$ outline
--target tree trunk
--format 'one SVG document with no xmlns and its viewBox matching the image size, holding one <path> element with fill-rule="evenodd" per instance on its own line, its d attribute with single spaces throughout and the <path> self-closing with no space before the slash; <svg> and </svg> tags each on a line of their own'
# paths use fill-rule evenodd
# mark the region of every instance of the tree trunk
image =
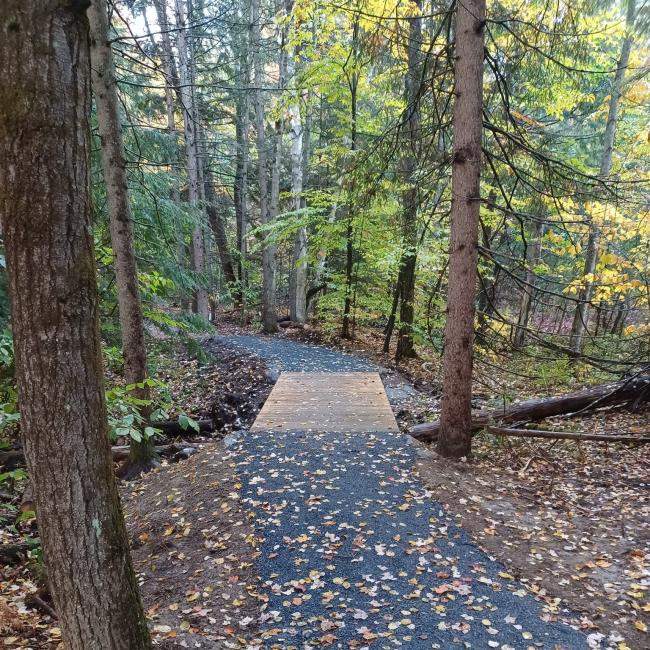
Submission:
<svg viewBox="0 0 650 650">
<path fill-rule="evenodd" d="M 544 235 L 545 225 L 541 218 L 535 222 L 535 227 L 532 245 L 529 249 L 529 254 L 526 261 L 526 269 L 525 282 L 522 291 L 518 320 L 513 339 L 513 347 L 518 350 L 524 346 L 532 304 L 535 293 L 535 285 L 536 277 L 535 268 L 541 259 L 542 243 L 542 239 Z"/>
<path fill-rule="evenodd" d="M 178 76 L 173 53 L 170 35 L 170 27 L 167 13 L 166 0 L 153 0 L 161 36 L 161 58 L 165 80 L 165 94 L 166 108 L 167 130 L 170 137 L 172 161 L 171 167 L 173 176 L 171 198 L 176 204 L 180 204 L 180 191 L 178 183 L 178 167 L 177 163 L 178 153 L 178 138 L 175 121 L 175 105 L 174 94 L 180 92 Z M 182 234 L 182 229 L 179 228 L 179 250 L 184 250 L 184 244 Z"/>
<path fill-rule="evenodd" d="M 238 91 L 236 101 L 235 129 L 236 133 L 236 161 L 233 193 L 236 223 L 236 231 L 238 254 L 238 277 L 241 295 L 241 307 L 245 309 L 246 281 L 246 272 L 248 216 L 248 177 L 249 155 L 248 149 L 249 127 L 249 87 L 250 80 L 249 53 L 250 27 L 243 33 L 240 41 L 235 44 L 238 70 L 238 77 L 243 88 Z M 243 3 L 240 16 L 242 24 L 249 22 L 249 13 L 247 3 Z"/>
<path fill-rule="evenodd" d="M 133 236 L 133 223 L 129 201 L 129 196 L 116 82 L 111 47 L 108 40 L 109 22 L 105 0 L 95 0 L 88 9 L 91 38 L 92 81 L 97 111 L 103 171 L 106 186 L 109 222 L 114 259 L 125 380 L 127 384 L 141 384 L 132 393 L 139 400 L 148 401 L 150 391 L 144 383 L 147 378 L 147 357 L 145 344 L 143 316 L 138 283 L 137 268 Z M 141 442 L 131 441 L 131 462 L 139 468 L 148 469 L 154 456 L 153 441 L 141 432 Z M 143 416 L 147 421 L 150 410 L 148 404 L 140 408 Z"/>
<path fill-rule="evenodd" d="M 248 199 L 247 195 L 248 177 L 248 122 L 247 118 L 248 106 L 248 101 L 240 100 L 237 104 L 236 126 L 237 156 L 233 192 L 235 212 L 237 245 L 239 257 L 238 262 L 238 278 L 242 293 L 245 293 L 246 280 L 245 275 L 245 267 L 247 255 L 246 241 L 248 226 Z"/>
<path fill-rule="evenodd" d="M 223 208 L 223 204 L 217 197 L 214 190 L 214 181 L 212 172 L 206 165 L 204 168 L 204 190 L 208 220 L 214 237 L 223 273 L 228 289 L 231 293 L 236 307 L 241 304 L 241 290 L 238 284 L 229 244 L 228 241 L 224 219 L 221 212 Z"/>
<path fill-rule="evenodd" d="M 265 127 L 265 121 L 264 100 L 262 88 L 264 80 L 261 44 L 260 0 L 251 0 L 251 27 L 254 81 L 255 89 L 253 94 L 258 162 L 259 203 L 260 213 L 260 220 L 263 226 L 269 222 L 268 189 L 268 174 Z M 265 333 L 274 333 L 278 331 L 277 318 L 275 275 L 275 246 L 271 243 L 269 235 L 265 232 L 262 250 L 262 328 Z"/>
<path fill-rule="evenodd" d="M 317 259 L 315 267 L 314 280 L 314 286 L 308 291 L 307 298 L 307 307 L 308 313 L 316 314 L 318 300 L 316 296 L 319 292 L 327 290 L 327 251 L 323 246 L 317 253 Z M 339 204 L 335 203 L 331 205 L 328 221 L 330 225 L 335 223 Z"/>
<path fill-rule="evenodd" d="M 352 203 L 354 195 L 354 178 L 349 191 L 349 195 L 346 208 L 346 217 L 347 221 L 346 232 L 346 254 L 344 306 L 342 320 L 341 338 L 352 339 L 351 319 L 353 275 L 354 265 L 354 207 Z M 357 148 L 357 99 L 359 76 L 359 71 L 355 69 L 349 74 L 349 84 L 351 103 L 350 113 L 351 123 L 351 141 L 350 148 L 352 161 L 354 161 Z M 359 59 L 359 40 L 360 18 L 357 13 L 353 23 L 352 46 L 352 56 L 353 66 Z"/>
<path fill-rule="evenodd" d="M 475 298 L 480 200 L 480 180 L 482 117 L 482 90 L 484 43 L 485 0 L 468 0 L 458 4 L 456 10 L 453 130 L 452 196 L 448 295 L 443 366 L 443 392 L 441 412 L 441 432 L 437 449 L 443 457 L 466 457 L 471 452 L 471 409 Z"/>
<path fill-rule="evenodd" d="M 291 269 L 289 281 L 289 303 L 291 320 L 297 323 L 302 323 L 306 322 L 307 268 L 307 226 L 300 226 L 295 233 L 293 245 Z M 304 159 L 303 126 L 301 116 L 299 91 L 293 90 L 294 95 L 289 107 L 290 136 L 291 144 L 290 152 L 291 166 L 291 210 L 298 213 L 302 207 Z M 299 53 L 294 51 L 288 58 L 288 76 L 295 88 L 297 84 L 296 75 L 296 60 Z M 292 2 L 289 0 L 288 11 Z"/>
<path fill-rule="evenodd" d="M 632 43 L 632 30 L 635 19 L 635 0 L 628 0 L 626 19 L 626 27 L 627 33 L 622 45 L 620 56 L 613 81 L 603 142 L 599 175 L 601 179 L 607 180 L 611 173 L 613 152 L 617 126 L 618 112 L 626 70 L 628 66 Z M 590 305 L 594 290 L 594 274 L 599 254 L 601 232 L 598 224 L 594 222 L 593 217 L 590 219 L 589 234 L 583 271 L 584 283 L 579 293 L 577 306 L 574 315 L 569 343 L 569 347 L 574 353 L 581 354 L 584 346 L 584 340 L 588 327 Z"/>
<path fill-rule="evenodd" d="M 180 205 L 181 201 L 179 181 L 180 177 L 178 135 L 175 120 L 175 98 L 180 101 L 180 92 L 178 75 L 170 35 L 170 25 L 167 14 L 167 0 L 154 0 L 154 4 L 161 38 L 161 58 L 165 83 L 165 93 L 167 128 L 170 140 L 171 172 L 171 199 L 176 205 Z M 176 235 L 177 259 L 179 267 L 183 268 L 185 264 L 186 248 L 183 221 L 182 217 L 176 217 Z M 184 295 L 182 292 L 179 301 L 182 305 L 184 299 Z M 143 10 L 143 16 L 146 16 L 146 6 Z"/>
<path fill-rule="evenodd" d="M 150 648 L 150 642 L 133 569 L 112 464 L 107 430 L 91 218 L 89 179 L 90 52 L 88 27 L 83 4 L 56 0 L 6 0 L 0 6 L 0 164 L 0 203 L 9 279 L 22 435 L 32 484 L 48 578 L 65 645 L 72 650 L 95 648 L 113 650 Z"/>
<path fill-rule="evenodd" d="M 419 199 L 416 175 L 419 146 L 421 139 L 419 101 L 420 87 L 424 77 L 421 67 L 420 49 L 422 45 L 421 12 L 421 0 L 416 0 L 417 14 L 408 18 L 409 27 L 408 42 L 408 68 L 405 80 L 405 96 L 406 100 L 405 123 L 407 134 L 407 141 L 404 146 L 406 152 L 401 161 L 401 173 L 405 188 L 402 194 L 403 206 L 403 248 L 401 264 L 400 299 L 400 324 L 395 359 L 416 357 L 413 340 L 413 332 L 417 247 L 417 220 Z"/>
<path fill-rule="evenodd" d="M 175 8 L 177 32 L 177 45 L 179 60 L 179 77 L 187 161 L 188 183 L 188 201 L 196 210 L 197 221 L 192 234 L 192 261 L 197 283 L 195 294 L 195 309 L 198 314 L 207 320 L 209 316 L 208 293 L 204 286 L 205 258 L 203 231 L 200 206 L 201 188 L 201 170 L 198 139 L 198 113 L 195 100 L 192 52 L 189 42 L 186 23 L 186 7 L 185 0 L 175 0 Z"/>
<path fill-rule="evenodd" d="M 299 227 L 295 235 L 293 248 L 292 265 L 290 280 L 290 314 L 293 321 L 299 323 L 304 323 L 306 318 L 307 270 L 307 230 L 305 225 Z M 292 208 L 296 212 L 302 208 L 301 201 L 303 178 L 303 160 L 302 125 L 300 115 L 300 108 L 297 104 L 290 107 L 291 141 Z"/>
<path fill-rule="evenodd" d="M 401 288 L 402 280 L 402 275 L 403 269 L 401 263 L 398 270 L 398 275 L 396 284 L 394 288 L 390 312 L 384 331 L 383 353 L 389 353 L 390 349 L 390 344 L 395 325 L 397 310 L 399 304 L 399 300 L 402 292 Z"/>
</svg>

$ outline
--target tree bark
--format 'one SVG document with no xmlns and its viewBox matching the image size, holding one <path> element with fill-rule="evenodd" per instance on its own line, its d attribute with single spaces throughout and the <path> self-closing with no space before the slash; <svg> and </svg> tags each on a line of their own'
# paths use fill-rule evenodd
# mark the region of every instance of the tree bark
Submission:
<svg viewBox="0 0 650 650">
<path fill-rule="evenodd" d="M 342 319 L 341 338 L 346 339 L 352 339 L 351 317 L 353 290 L 352 292 L 354 264 L 354 207 L 351 203 L 354 199 L 354 179 L 352 179 L 345 212 L 347 222 L 346 231 L 346 254 L 345 277 L 344 304 Z M 355 68 L 348 76 L 351 103 L 350 107 L 351 129 L 350 146 L 351 158 L 354 162 L 357 146 L 357 139 L 358 135 L 357 124 L 357 100 L 359 76 L 359 72 L 356 68 L 356 64 L 359 58 L 360 48 L 359 38 L 360 24 L 360 15 L 356 14 L 353 22 L 352 43 L 352 63 Z"/>
<path fill-rule="evenodd" d="M 253 95 L 255 114 L 256 142 L 257 146 L 260 220 L 263 226 L 269 223 L 267 145 L 265 131 L 265 119 L 264 102 L 262 86 L 264 82 L 261 43 L 260 0 L 251 0 L 251 28 L 254 82 L 255 88 Z M 262 328 L 265 333 L 274 333 L 278 331 L 277 320 L 276 291 L 275 280 L 275 247 L 271 242 L 269 235 L 265 232 L 262 250 Z"/>
<path fill-rule="evenodd" d="M 175 103 L 174 94 L 180 94 L 178 74 L 175 62 L 170 35 L 170 26 L 167 14 L 166 0 L 153 0 L 160 32 L 161 44 L 161 58 L 165 80 L 165 93 L 167 128 L 170 139 L 172 154 L 172 162 L 171 167 L 173 175 L 171 198 L 176 204 L 180 204 L 180 191 L 178 183 L 178 167 L 177 163 L 178 151 L 178 137 L 175 120 Z M 183 250 L 182 231 L 179 229 L 180 242 L 178 250 Z"/>
<path fill-rule="evenodd" d="M 302 225 L 298 229 L 294 238 L 290 284 L 290 312 L 292 320 L 299 323 L 304 323 L 306 319 L 307 271 L 307 255 L 308 251 L 307 232 L 306 226 Z M 302 125 L 300 115 L 300 108 L 297 104 L 290 106 L 292 197 L 292 210 L 297 213 L 302 207 L 301 199 L 303 182 L 303 162 Z"/>
<path fill-rule="evenodd" d="M 390 312 L 384 331 L 383 353 L 389 353 L 390 349 L 390 344 L 394 329 L 399 302 L 402 291 L 401 289 L 403 268 L 400 262 L 396 284 L 394 288 Z"/>
<path fill-rule="evenodd" d="M 317 253 L 317 259 L 315 267 L 314 280 L 314 286 L 307 291 L 307 311 L 313 315 L 316 313 L 318 300 L 317 293 L 324 292 L 327 288 L 327 251 L 323 246 Z M 328 220 L 329 225 L 335 223 L 338 207 L 338 203 L 333 203 L 330 209 Z"/>
<path fill-rule="evenodd" d="M 192 232 L 192 262 L 197 284 L 195 295 L 195 309 L 198 314 L 207 320 L 210 313 L 207 289 L 204 288 L 205 256 L 202 217 L 200 205 L 201 191 L 201 169 L 198 136 L 199 118 L 195 100 L 192 52 L 188 37 L 186 21 L 186 0 L 175 0 L 175 7 L 177 34 L 177 45 L 179 60 L 179 77 L 187 161 L 188 183 L 188 201 L 196 210 L 198 220 Z"/>
<path fill-rule="evenodd" d="M 114 260 L 125 379 L 127 384 L 141 384 L 132 393 L 138 400 L 149 401 L 150 391 L 144 383 L 147 378 L 147 356 L 145 344 L 143 316 L 139 290 L 133 231 L 133 221 L 131 213 L 115 72 L 109 37 L 109 20 L 105 0 L 94 0 L 88 10 L 91 38 L 92 83 L 94 92 L 101 145 L 101 158 L 107 194 L 109 223 Z M 131 463 L 146 470 L 154 457 L 153 441 L 141 432 L 142 440 L 131 442 Z M 150 409 L 145 405 L 140 409 L 144 419 L 148 419 Z"/>
<path fill-rule="evenodd" d="M 206 165 L 204 168 L 204 189 L 206 204 L 206 208 L 208 219 L 216 244 L 222 269 L 228 288 L 231 293 L 236 307 L 241 304 L 241 290 L 238 284 L 232 257 L 226 231 L 225 221 L 221 211 L 223 205 L 216 196 L 214 189 L 214 181 L 212 172 Z"/>
<path fill-rule="evenodd" d="M 297 230 L 294 237 L 291 269 L 289 281 L 289 303 L 291 320 L 297 323 L 305 323 L 307 314 L 307 303 L 306 299 L 307 291 L 307 226 L 301 225 Z M 303 127 L 301 115 L 300 100 L 301 93 L 297 90 L 292 90 L 293 97 L 288 109 L 290 130 L 291 190 L 291 211 L 298 213 L 302 207 L 304 159 Z M 297 85 L 296 72 L 296 58 L 300 55 L 295 47 L 293 52 L 287 56 L 287 73 L 295 89 Z M 292 0 L 287 1 L 287 12 L 291 12 Z"/>
<path fill-rule="evenodd" d="M 416 0 L 417 14 L 408 18 L 409 27 L 408 42 L 408 67 L 405 79 L 405 96 L 406 100 L 405 125 L 407 136 L 404 147 L 406 152 L 401 161 L 401 174 L 405 188 L 402 193 L 403 207 L 403 225 L 400 294 L 400 323 L 395 357 L 397 361 L 416 356 L 413 339 L 414 308 L 417 252 L 417 220 L 419 199 L 416 175 L 418 155 L 421 138 L 419 101 L 420 87 L 424 77 L 421 67 L 420 49 L 422 45 L 421 12 L 421 0 Z"/>
<path fill-rule="evenodd" d="M 617 127 L 618 113 L 622 91 L 632 45 L 632 30 L 636 15 L 636 5 L 635 0 L 628 0 L 626 18 L 626 35 L 623 41 L 619 60 L 613 81 L 603 142 L 599 174 L 601 179 L 607 180 L 611 173 L 613 152 Z M 601 231 L 599 226 L 594 220 L 590 217 L 589 234 L 583 271 L 584 281 L 578 297 L 578 301 L 574 315 L 569 343 L 569 347 L 575 354 L 581 354 L 584 346 L 584 341 L 588 328 L 590 305 L 594 290 L 594 275 L 599 255 Z"/>
<path fill-rule="evenodd" d="M 22 433 L 30 478 L 33 483 L 39 528 L 50 586 L 66 647 L 72 650 L 150 648 L 149 636 L 132 565 L 112 464 L 107 430 L 91 218 L 89 179 L 90 54 L 88 24 L 84 13 L 85 3 L 56 0 L 6 0 L 0 6 L 0 180 L 0 206 L 7 257 Z"/>
<path fill-rule="evenodd" d="M 249 48 L 251 28 L 250 24 L 233 46 L 236 51 L 238 74 L 242 88 L 237 92 L 236 103 L 235 129 L 236 141 L 236 162 L 233 192 L 236 224 L 236 232 L 238 252 L 238 277 L 241 295 L 241 308 L 245 310 L 246 280 L 247 238 L 248 222 L 248 180 L 249 152 L 248 145 L 250 120 L 249 111 L 249 85 L 250 81 Z M 242 23 L 250 23 L 248 3 L 244 3 L 239 15 Z"/>
<path fill-rule="evenodd" d="M 475 300 L 480 200 L 480 170 L 481 158 L 484 27 L 486 8 L 485 0 L 466 0 L 457 5 L 456 11 L 453 128 L 452 195 L 448 296 L 443 365 L 443 392 L 441 412 L 441 431 L 438 443 L 438 452 L 445 457 L 460 457 L 469 455 L 471 448 L 471 409 Z"/>
</svg>

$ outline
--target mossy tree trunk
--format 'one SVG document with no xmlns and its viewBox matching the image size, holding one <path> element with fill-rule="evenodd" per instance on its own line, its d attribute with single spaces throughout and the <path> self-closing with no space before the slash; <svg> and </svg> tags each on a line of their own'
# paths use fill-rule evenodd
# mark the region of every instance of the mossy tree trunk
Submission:
<svg viewBox="0 0 650 650">
<path fill-rule="evenodd" d="M 115 480 L 107 430 L 90 204 L 89 175 L 90 56 L 88 23 L 85 14 L 87 3 L 56 0 L 6 0 L 0 4 L 0 204 L 7 257 L 22 433 L 29 475 L 33 485 L 39 528 L 48 578 L 65 645 L 72 650 L 95 648 L 113 650 L 150 648 L 149 636 L 132 564 Z"/>
<path fill-rule="evenodd" d="M 120 114 L 114 65 L 109 38 L 109 23 L 106 0 L 94 0 L 88 10 L 91 38 L 91 52 L 92 82 L 97 112 L 103 170 L 106 187 L 110 231 L 114 260 L 125 379 L 128 385 L 141 385 L 133 390 L 134 397 L 145 402 L 150 400 L 150 392 L 145 383 L 147 376 L 147 356 L 145 344 L 143 315 L 138 283 L 136 256 L 134 246 L 133 223 L 130 205 Z M 131 440 L 131 455 L 130 462 L 138 471 L 149 468 L 155 456 L 153 438 L 147 438 L 141 430 L 141 441 Z M 141 414 L 147 422 L 151 409 L 146 405 L 141 408 Z"/>
</svg>

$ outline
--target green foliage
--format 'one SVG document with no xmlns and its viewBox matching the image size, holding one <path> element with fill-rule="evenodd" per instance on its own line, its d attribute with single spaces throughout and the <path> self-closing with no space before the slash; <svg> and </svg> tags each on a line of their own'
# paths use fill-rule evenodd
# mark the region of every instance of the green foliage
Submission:
<svg viewBox="0 0 650 650">
<path fill-rule="evenodd" d="M 157 388 L 159 394 L 163 394 L 164 384 L 153 379 L 148 379 L 143 382 L 124 386 L 120 385 L 114 387 L 106 392 L 106 397 L 108 414 L 109 436 L 113 442 L 121 436 L 138 442 L 152 438 L 160 431 L 151 425 L 151 421 L 158 419 L 166 419 L 169 405 L 163 401 L 152 399 L 143 399 L 137 396 L 137 392 L 145 387 L 154 392 Z M 145 418 L 142 413 L 147 411 L 151 412 L 151 418 Z"/>
<path fill-rule="evenodd" d="M 546 390 L 553 389 L 558 392 L 570 385 L 574 379 L 574 375 L 571 362 L 568 358 L 558 359 L 538 362 L 535 366 L 535 371 L 537 376 L 536 383 L 539 387 Z"/>
<path fill-rule="evenodd" d="M 210 355 L 206 351 L 199 341 L 190 336 L 184 338 L 184 344 L 187 352 L 190 357 L 197 360 L 200 365 L 206 365 L 210 360 Z"/>
<path fill-rule="evenodd" d="M 26 470 L 18 468 L 4 473 L 0 473 L 0 488 L 7 488 L 13 491 L 18 489 L 16 484 L 24 484 L 27 478 Z"/>
<path fill-rule="evenodd" d="M 105 365 L 106 368 L 114 372 L 121 372 L 123 369 L 123 357 L 121 349 L 116 346 L 103 346 L 102 348 Z"/>
<path fill-rule="evenodd" d="M 115 386 L 106 392 L 109 430 L 110 439 L 114 442 L 121 437 L 138 442 L 151 439 L 160 434 L 160 429 L 155 427 L 155 423 L 169 419 L 169 413 L 173 406 L 168 387 L 164 382 L 149 378 L 143 382 L 136 384 Z M 179 424 L 183 430 L 193 429 L 198 433 L 200 425 L 181 410 L 178 417 Z M 152 397 L 148 399 L 143 399 L 137 396 L 137 392 L 144 388 L 148 388 Z M 145 413 L 150 414 L 146 418 Z"/>
<path fill-rule="evenodd" d="M 9 330 L 4 330 L 0 335 L 0 439 L 4 436 L 9 437 L 13 434 L 20 419 L 20 414 L 18 411 L 17 394 L 14 377 L 14 357 L 12 336 Z"/>
</svg>

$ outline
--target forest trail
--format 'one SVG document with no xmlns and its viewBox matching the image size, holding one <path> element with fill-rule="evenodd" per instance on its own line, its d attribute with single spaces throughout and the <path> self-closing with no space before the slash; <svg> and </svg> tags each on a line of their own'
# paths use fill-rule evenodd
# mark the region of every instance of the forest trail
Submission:
<svg viewBox="0 0 650 650">
<path fill-rule="evenodd" d="M 442 509 L 414 471 L 419 445 L 393 428 L 371 432 L 261 429 L 257 427 L 230 449 L 242 484 L 241 497 L 262 540 L 257 568 L 268 600 L 262 630 L 267 647 L 300 648 L 323 646 L 346 648 L 380 647 L 445 648 L 468 643 L 474 647 L 529 648 L 586 648 L 585 636 L 555 621 L 553 612 L 544 608 L 503 567 L 480 550 Z M 251 350 L 264 357 L 275 370 L 345 373 L 377 371 L 369 362 L 329 349 L 279 338 L 248 336 L 218 337 L 223 344 Z"/>
</svg>

